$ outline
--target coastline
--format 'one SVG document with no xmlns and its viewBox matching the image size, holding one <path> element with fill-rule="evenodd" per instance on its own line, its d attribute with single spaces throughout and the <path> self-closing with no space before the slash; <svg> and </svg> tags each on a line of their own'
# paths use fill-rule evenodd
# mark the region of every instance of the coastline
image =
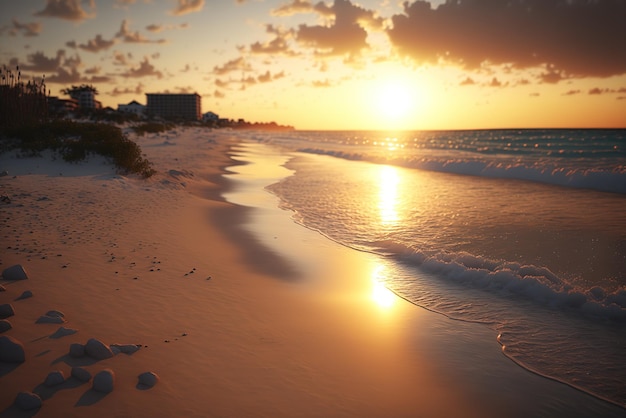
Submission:
<svg viewBox="0 0 626 418">
<path fill-rule="evenodd" d="M 67 376 L 74 360 L 67 358 L 68 344 L 98 337 L 109 344 L 141 343 L 141 350 L 84 365 L 92 373 L 108 367 L 116 374 L 115 390 L 104 396 L 94 396 L 88 383 L 41 391 L 47 395 L 37 416 L 293 416 L 431 416 L 529 416 L 539 411 L 545 416 L 585 416 L 591 410 L 618 415 L 624 411 L 564 385 L 531 374 L 503 357 L 491 331 L 479 325 L 454 322 L 396 298 L 388 308 L 373 302 L 372 272 L 379 266 L 373 257 L 347 249 L 291 221 L 289 213 L 271 206 L 275 197 L 266 192 L 268 203 L 260 208 L 238 206 L 221 197 L 225 192 L 238 194 L 237 169 L 253 168 L 254 152 L 234 139 L 200 130 L 187 129 L 136 139 L 161 174 L 157 178 L 143 181 L 113 174 L 105 165 L 97 173 L 57 176 L 58 166 L 38 175 L 21 172 L 0 179 L 0 186 L 16 196 L 1 225 L 8 249 L 0 260 L 2 269 L 14 264 L 24 264 L 30 279 L 6 284 L 0 302 L 14 305 L 13 329 L 2 334 L 18 338 L 25 346 L 27 361 L 0 374 L 0 384 L 10 389 L 0 394 L 0 416 L 20 416 L 12 403 L 18 391 L 38 389 L 49 372 L 60 368 Z M 59 325 L 33 323 L 50 308 L 65 312 L 65 326 L 77 332 L 60 338 L 52 338 Z M 157 372 L 161 380 L 150 390 L 137 390 L 137 375 L 147 371 Z M 33 290 L 33 298 L 15 300 L 24 290 Z M 94 167 L 93 161 L 81 167 Z"/>
</svg>

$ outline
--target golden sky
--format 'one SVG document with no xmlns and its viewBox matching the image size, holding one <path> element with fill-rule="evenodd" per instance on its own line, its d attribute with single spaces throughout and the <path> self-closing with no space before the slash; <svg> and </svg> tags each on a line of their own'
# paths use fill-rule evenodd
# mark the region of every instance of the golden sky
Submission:
<svg viewBox="0 0 626 418">
<path fill-rule="evenodd" d="M 97 88 L 102 105 L 114 107 L 134 100 L 145 104 L 145 93 L 170 92 L 200 93 L 203 112 L 212 111 L 226 118 L 293 125 L 299 129 L 461 129 L 556 127 L 626 127 L 626 0 L 461 0 L 439 1 L 357 0 L 312 1 L 306 0 L 1 0 L 0 5 L 0 63 L 14 69 L 18 64 L 24 80 L 44 77 L 52 95 L 63 96 L 60 90 L 73 85 L 90 84 Z"/>
</svg>

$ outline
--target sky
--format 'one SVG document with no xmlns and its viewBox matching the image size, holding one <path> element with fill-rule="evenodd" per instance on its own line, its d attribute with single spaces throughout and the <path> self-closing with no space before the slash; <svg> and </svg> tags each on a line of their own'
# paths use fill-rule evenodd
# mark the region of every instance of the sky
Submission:
<svg viewBox="0 0 626 418">
<path fill-rule="evenodd" d="M 103 105 L 113 107 L 135 100 L 145 105 L 147 93 L 198 93 L 202 99 L 202 112 L 211 111 L 224 118 L 277 123 L 307 130 L 363 130 L 626 127 L 626 0 L 436 0 L 430 1 L 367 0 L 0 0 L 0 65 L 14 70 L 18 64 L 22 80 L 44 80 L 52 96 L 67 97 L 60 91 L 73 85 L 93 84 Z"/>
</svg>

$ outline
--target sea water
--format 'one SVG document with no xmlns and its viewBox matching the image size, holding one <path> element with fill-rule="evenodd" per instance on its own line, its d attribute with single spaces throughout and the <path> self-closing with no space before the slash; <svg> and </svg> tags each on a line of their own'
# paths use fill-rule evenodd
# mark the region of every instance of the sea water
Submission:
<svg viewBox="0 0 626 418">
<path fill-rule="evenodd" d="M 400 296 L 417 305 L 458 320 L 484 323 L 492 328 L 504 354 L 523 367 L 626 407 L 626 130 L 491 130 L 487 131 L 387 132 L 355 132 L 301 131 L 245 134 L 247 138 L 281 147 L 292 156 L 287 166 L 294 174 L 267 188 L 280 198 L 282 207 L 291 210 L 296 221 L 348 247 L 377 254 L 384 267 L 378 272 L 379 280 Z"/>
</svg>

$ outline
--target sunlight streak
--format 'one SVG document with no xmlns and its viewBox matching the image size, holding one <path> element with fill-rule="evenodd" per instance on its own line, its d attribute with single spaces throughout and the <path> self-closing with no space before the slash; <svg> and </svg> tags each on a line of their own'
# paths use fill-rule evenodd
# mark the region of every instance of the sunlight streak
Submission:
<svg viewBox="0 0 626 418">
<path fill-rule="evenodd" d="M 383 224 L 394 224 L 398 222 L 399 218 L 397 209 L 398 199 L 398 187 L 400 180 L 397 168 L 390 166 L 381 166 L 379 176 L 379 205 L 380 218 Z"/>
<path fill-rule="evenodd" d="M 397 296 L 384 286 L 382 278 L 386 269 L 384 265 L 378 264 L 372 272 L 372 280 L 373 284 L 371 296 L 373 300 L 378 306 L 382 308 L 387 309 L 391 308 L 394 304 Z"/>
</svg>

